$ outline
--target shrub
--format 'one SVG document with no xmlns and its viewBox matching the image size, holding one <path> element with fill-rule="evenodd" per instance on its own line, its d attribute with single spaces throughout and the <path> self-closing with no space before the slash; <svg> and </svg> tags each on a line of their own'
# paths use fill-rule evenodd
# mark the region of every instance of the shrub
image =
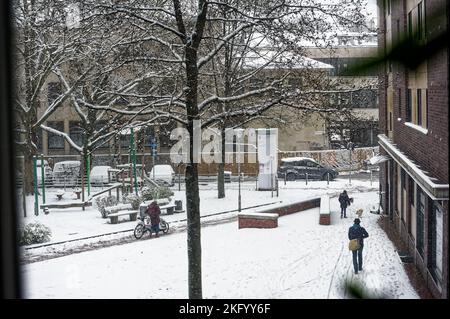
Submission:
<svg viewBox="0 0 450 319">
<path fill-rule="evenodd" d="M 139 209 L 139 207 L 143 200 L 142 199 L 140 196 L 133 194 L 129 194 L 126 198 L 125 202 L 127 203 L 131 203 L 133 209 L 135 210 Z"/>
<path fill-rule="evenodd" d="M 107 214 L 105 208 L 107 207 L 114 206 L 118 204 L 118 201 L 116 197 L 114 196 L 104 196 L 100 197 L 97 197 L 95 200 L 97 207 L 100 212 L 102 216 L 102 218 L 107 218 Z"/>
<path fill-rule="evenodd" d="M 154 200 L 152 199 L 168 198 L 174 195 L 173 191 L 168 187 L 164 186 L 159 186 L 161 187 L 144 187 L 141 192 L 142 196 L 142 199 L 145 201 Z"/>
<path fill-rule="evenodd" d="M 141 195 L 144 201 L 148 201 L 153 199 L 153 192 L 151 187 L 143 187 L 141 191 Z"/>
<path fill-rule="evenodd" d="M 46 226 L 38 222 L 33 222 L 35 223 L 30 223 L 24 226 L 23 228 L 19 229 L 19 245 L 27 245 L 43 243 L 49 241 L 51 237 L 51 229 Z"/>
</svg>

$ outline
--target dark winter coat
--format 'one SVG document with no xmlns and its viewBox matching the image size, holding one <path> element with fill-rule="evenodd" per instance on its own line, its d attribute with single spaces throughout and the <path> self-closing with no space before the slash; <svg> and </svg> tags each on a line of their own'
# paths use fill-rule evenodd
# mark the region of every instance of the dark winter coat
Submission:
<svg viewBox="0 0 450 319">
<path fill-rule="evenodd" d="M 147 208 L 146 213 L 150 216 L 151 224 L 152 225 L 156 225 L 160 223 L 160 218 L 159 216 L 161 213 L 160 209 L 157 203 L 156 202 L 152 202 Z"/>
<path fill-rule="evenodd" d="M 366 238 L 369 236 L 367 232 L 364 227 L 359 226 L 361 225 L 355 224 L 349 228 L 348 236 L 349 240 L 355 239 L 359 239 L 359 242 L 361 247 L 363 246 L 364 238 Z"/>
<path fill-rule="evenodd" d="M 338 200 L 339 200 L 341 208 L 345 208 L 350 205 L 350 199 L 346 193 L 341 193 L 339 196 Z"/>
</svg>

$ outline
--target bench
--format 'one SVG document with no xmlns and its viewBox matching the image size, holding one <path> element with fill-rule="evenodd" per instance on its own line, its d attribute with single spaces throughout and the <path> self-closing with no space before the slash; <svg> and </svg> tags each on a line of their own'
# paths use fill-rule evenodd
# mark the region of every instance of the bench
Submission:
<svg viewBox="0 0 450 319">
<path fill-rule="evenodd" d="M 80 208 L 85 207 L 92 206 L 92 202 L 88 201 L 84 202 L 67 202 L 59 204 L 60 203 L 45 204 L 41 204 L 40 207 L 42 209 L 51 209 L 72 208 Z"/>
<path fill-rule="evenodd" d="M 169 204 L 171 203 L 164 205 L 160 206 L 160 209 L 161 211 L 164 210 L 166 211 L 166 215 L 170 215 L 174 213 L 176 205 L 174 204 Z"/>
<path fill-rule="evenodd" d="M 331 221 L 330 204 L 330 199 L 328 195 L 322 195 L 320 199 L 320 211 L 319 224 L 322 225 L 330 225 Z"/>
<path fill-rule="evenodd" d="M 275 213 L 238 213 L 238 229 L 245 228 L 274 228 L 278 227 L 278 220 L 279 214 Z"/>
<path fill-rule="evenodd" d="M 127 210 L 125 211 L 121 211 L 114 213 L 109 214 L 108 217 L 110 220 L 111 224 L 117 224 L 118 222 L 118 217 L 120 216 L 129 215 L 130 219 L 130 221 L 136 221 L 137 219 L 137 217 L 138 211 L 131 211 Z"/>
</svg>

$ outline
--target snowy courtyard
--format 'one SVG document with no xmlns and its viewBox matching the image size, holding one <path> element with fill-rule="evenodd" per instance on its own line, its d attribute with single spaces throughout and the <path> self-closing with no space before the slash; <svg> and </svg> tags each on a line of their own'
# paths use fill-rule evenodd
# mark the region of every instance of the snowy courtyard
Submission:
<svg viewBox="0 0 450 319">
<path fill-rule="evenodd" d="M 274 229 L 238 229 L 236 214 L 237 185 L 227 185 L 227 198 L 217 200 L 217 190 L 204 186 L 200 193 L 202 216 L 219 212 L 233 211 L 227 214 L 208 217 L 215 222 L 202 228 L 202 263 L 203 293 L 205 298 L 349 298 L 343 284 L 347 280 L 361 284 L 375 297 L 402 298 L 418 298 L 408 279 L 394 246 L 377 224 L 379 216 L 369 213 L 370 208 L 378 205 L 378 183 L 354 180 L 350 186 L 347 179 L 339 179 L 329 184 L 325 182 L 290 182 L 280 185 L 279 197 L 272 197 L 271 192 L 256 192 L 251 184 L 245 184 L 242 192 L 243 208 L 268 203 L 272 206 L 310 198 L 329 193 L 331 200 L 331 226 L 319 225 L 319 209 L 312 209 L 279 218 L 279 227 Z M 180 221 L 185 218 L 185 214 L 175 214 L 162 217 L 171 223 L 171 231 L 157 239 L 134 241 L 129 243 L 26 264 L 22 268 L 26 286 L 26 298 L 188 298 L 186 233 Z M 37 219 L 51 228 L 53 233 L 52 242 L 67 240 L 77 236 L 82 237 L 134 228 L 136 222 L 123 222 L 115 225 L 109 224 L 107 219 L 102 219 L 98 211 L 92 207 L 83 212 L 74 209 L 52 210 L 50 214 L 28 217 L 26 222 Z M 353 275 L 351 255 L 347 247 L 347 232 L 352 223 L 357 208 L 363 208 L 362 225 L 370 232 L 364 248 L 364 271 L 357 275 Z M 339 204 L 336 197 L 345 187 L 354 199 L 347 219 L 339 219 Z M 56 249 L 66 249 L 82 243 L 70 242 L 57 247 L 45 247 L 26 251 L 30 254 L 41 255 L 49 254 Z M 184 192 L 175 191 L 175 198 L 183 199 Z M 130 236 L 131 232 L 124 232 L 113 236 Z M 244 211 L 257 211 L 261 208 L 252 208 Z"/>
</svg>

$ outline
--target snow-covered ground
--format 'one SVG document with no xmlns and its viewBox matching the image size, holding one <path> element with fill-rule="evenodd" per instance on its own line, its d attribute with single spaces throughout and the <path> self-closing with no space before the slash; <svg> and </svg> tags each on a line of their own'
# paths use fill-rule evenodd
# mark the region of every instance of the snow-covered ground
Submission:
<svg viewBox="0 0 450 319">
<path fill-rule="evenodd" d="M 307 187 L 304 182 L 293 182 L 281 186 L 279 197 L 271 198 L 271 192 L 257 192 L 249 186 L 243 190 L 243 207 L 280 200 L 284 203 L 317 196 L 326 193 L 333 195 L 346 188 L 355 200 L 347 219 L 339 219 L 337 198 L 331 199 L 332 221 L 330 226 L 319 226 L 318 208 L 279 218 L 278 229 L 238 229 L 236 220 L 202 228 L 202 243 L 203 293 L 205 298 L 344 298 L 348 297 L 342 286 L 346 279 L 359 282 L 375 295 L 384 294 L 391 298 L 418 298 L 409 281 L 394 247 L 377 223 L 378 215 L 368 213 L 370 207 L 378 204 L 377 183 L 370 186 L 368 182 L 353 181 L 352 186 L 346 185 L 349 180 L 339 180 L 327 186 L 325 182 L 310 182 Z M 138 241 L 128 244 L 110 247 L 24 265 L 22 269 L 26 286 L 26 296 L 30 298 L 187 298 L 187 261 L 186 232 L 177 231 L 156 239 Z M 63 215 L 73 228 L 67 226 L 65 232 L 113 231 L 121 227 L 133 228 L 134 224 L 129 222 L 113 225 L 107 224 L 93 208 L 84 212 L 52 212 L 48 215 L 36 216 L 54 227 L 64 222 Z M 364 208 L 362 223 L 371 236 L 365 242 L 364 253 L 365 263 L 363 272 L 356 276 L 352 274 L 351 254 L 347 247 L 347 232 L 357 208 Z M 227 199 L 216 199 L 216 190 L 202 189 L 201 195 L 203 215 L 237 208 L 237 192 L 235 185 L 227 185 Z M 58 230 L 59 239 L 72 236 Z M 184 218 L 180 213 L 165 218 Z M 84 224 L 96 224 L 84 230 Z M 177 192 L 175 197 L 181 198 L 183 194 Z M 81 223 L 80 215 L 87 219 Z M 61 217 L 57 222 L 55 215 Z"/>
</svg>

